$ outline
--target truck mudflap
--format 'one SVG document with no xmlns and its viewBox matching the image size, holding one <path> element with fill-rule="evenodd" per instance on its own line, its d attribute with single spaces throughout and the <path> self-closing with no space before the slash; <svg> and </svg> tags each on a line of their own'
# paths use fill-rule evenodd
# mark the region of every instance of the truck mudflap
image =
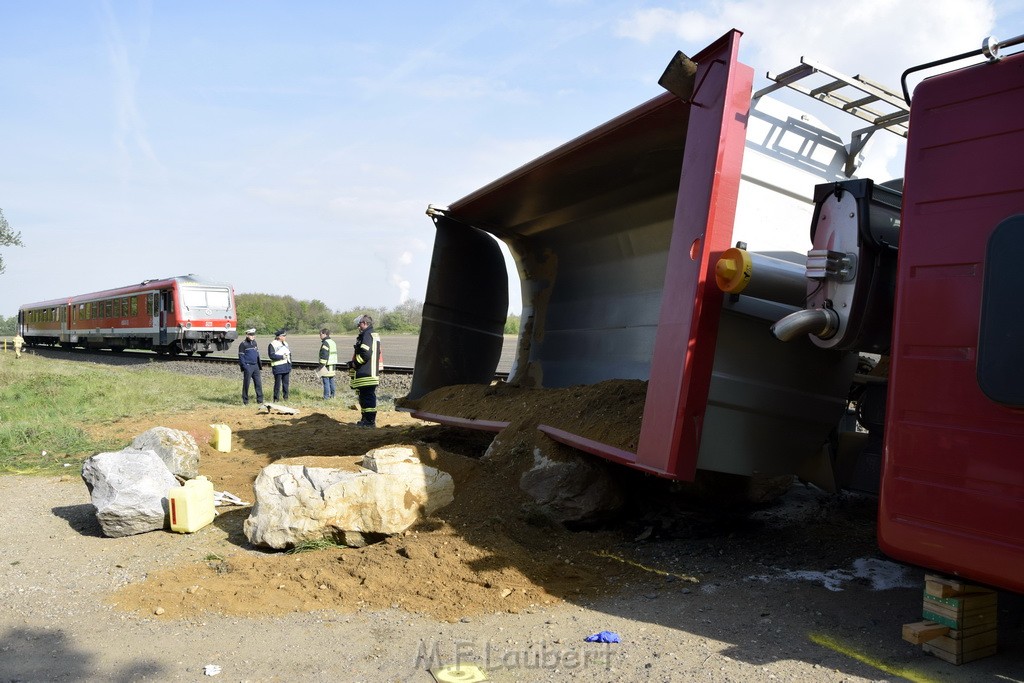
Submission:
<svg viewBox="0 0 1024 683">
<path fill-rule="evenodd" d="M 509 302 L 505 262 L 497 241 L 487 233 L 443 215 L 433 215 L 436 233 L 417 349 L 417 361 L 409 398 L 418 398 L 438 387 L 454 384 L 488 383 L 493 378 L 501 355 L 504 328 Z"/>
</svg>

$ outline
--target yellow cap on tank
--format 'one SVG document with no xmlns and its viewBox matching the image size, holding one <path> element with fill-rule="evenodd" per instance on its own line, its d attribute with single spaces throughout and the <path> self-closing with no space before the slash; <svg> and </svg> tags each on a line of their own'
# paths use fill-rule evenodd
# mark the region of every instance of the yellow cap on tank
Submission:
<svg viewBox="0 0 1024 683">
<path fill-rule="evenodd" d="M 752 271 L 752 260 L 750 254 L 745 250 L 734 247 L 724 251 L 716 264 L 715 271 L 716 284 L 723 292 L 737 294 L 743 291 L 751 279 Z"/>
</svg>

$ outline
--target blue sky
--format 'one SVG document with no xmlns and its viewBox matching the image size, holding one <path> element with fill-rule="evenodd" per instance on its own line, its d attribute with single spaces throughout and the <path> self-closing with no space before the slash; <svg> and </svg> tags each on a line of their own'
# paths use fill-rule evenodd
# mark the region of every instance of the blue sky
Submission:
<svg viewBox="0 0 1024 683">
<path fill-rule="evenodd" d="M 865 0 L 844 5 L 803 0 L 738 0 L 727 2 L 540 0 L 485 2 L 198 1 L 0 0 L 0 209 L 26 245 L 1 251 L 8 270 L 0 276 L 0 315 L 11 317 L 22 303 L 119 286 L 150 278 L 195 273 L 230 282 L 238 292 L 264 292 L 320 300 L 336 311 L 362 305 L 389 307 L 424 296 L 434 233 L 426 204 L 449 204 L 505 173 L 661 92 L 656 81 L 676 49 L 691 55 L 733 27 L 743 31 L 741 59 L 755 68 L 758 88 L 766 71 L 784 71 L 803 56 L 896 87 L 905 68 L 978 47 L 989 33 L 1003 39 L 1024 33 L 1024 0 Z M 512 291 L 512 309 L 518 313 L 519 291 Z"/>
</svg>

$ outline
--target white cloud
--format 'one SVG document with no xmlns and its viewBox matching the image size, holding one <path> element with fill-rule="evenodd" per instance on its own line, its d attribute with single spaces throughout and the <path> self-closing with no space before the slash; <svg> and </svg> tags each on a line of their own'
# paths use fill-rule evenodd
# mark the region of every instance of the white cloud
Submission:
<svg viewBox="0 0 1024 683">
<path fill-rule="evenodd" d="M 793 0 L 783 3 L 772 0 L 744 0 L 714 3 L 704 11 L 682 8 L 682 4 L 641 10 L 622 20 L 618 27 L 619 35 L 647 43 L 663 37 L 678 40 L 688 45 L 704 45 L 734 27 L 744 32 L 742 43 L 746 61 L 754 67 L 757 75 L 763 77 L 765 70 L 780 71 L 797 64 L 801 56 L 809 57 L 848 73 L 858 73 L 891 86 L 897 86 L 903 70 L 912 66 L 980 47 L 982 38 L 992 33 L 996 10 L 990 0 L 866 0 L 856 3 L 825 5 L 815 0 Z"/>
<path fill-rule="evenodd" d="M 719 29 L 720 23 L 715 16 L 691 10 L 678 11 L 666 8 L 650 8 L 640 10 L 618 24 L 616 35 L 649 43 L 662 34 L 666 34 L 681 39 L 687 43 L 700 43 L 715 35 L 724 32 Z"/>
</svg>

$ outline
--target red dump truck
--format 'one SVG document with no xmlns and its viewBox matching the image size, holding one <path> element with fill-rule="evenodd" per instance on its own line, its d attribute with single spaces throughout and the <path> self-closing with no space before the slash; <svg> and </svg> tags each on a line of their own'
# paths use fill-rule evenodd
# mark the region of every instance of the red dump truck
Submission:
<svg viewBox="0 0 1024 683">
<path fill-rule="evenodd" d="M 691 57 L 676 54 L 660 81 L 666 92 L 445 207 L 429 207 L 436 234 L 410 400 L 449 385 L 489 383 L 498 364 L 509 297 L 501 240 L 518 266 L 523 302 L 520 338 L 509 384 L 557 388 L 625 378 L 647 381 L 646 400 L 635 453 L 544 424 L 537 428 L 561 444 L 662 477 L 691 482 L 699 470 L 745 475 L 795 474 L 830 488 L 852 487 L 879 492 L 879 545 L 893 558 L 1024 593 L 1024 361 L 1024 307 L 1016 262 L 1024 243 L 1024 53 L 1004 54 L 1024 40 L 988 41 L 976 51 L 907 70 L 902 95 L 858 76 L 852 78 L 806 59 L 754 92 L 752 69 L 738 61 L 739 32 L 732 31 Z M 859 174 L 875 133 L 908 137 L 904 177 L 872 179 Z M 779 95 L 797 91 L 860 120 L 847 139 Z M 943 74 L 926 77 L 909 97 L 907 75 L 927 67 L 932 74 L 948 63 Z"/>
</svg>

